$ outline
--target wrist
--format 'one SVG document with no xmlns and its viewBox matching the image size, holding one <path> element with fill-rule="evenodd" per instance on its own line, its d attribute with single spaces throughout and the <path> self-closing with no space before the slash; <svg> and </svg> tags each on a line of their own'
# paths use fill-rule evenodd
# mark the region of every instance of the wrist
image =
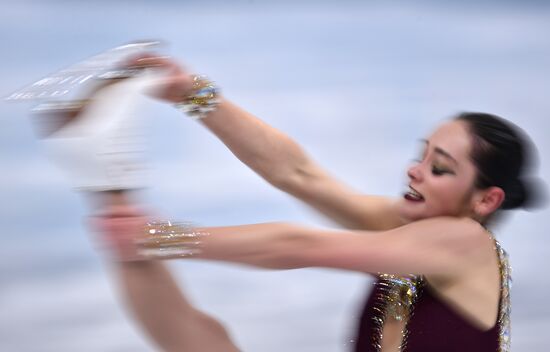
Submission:
<svg viewBox="0 0 550 352">
<path fill-rule="evenodd" d="M 191 119 L 199 120 L 204 118 L 217 109 L 221 101 L 220 93 L 220 89 L 215 83 L 204 76 L 199 76 L 195 75 L 191 77 L 192 83 L 186 94 L 179 101 L 174 104 L 176 108 L 186 113 Z"/>
<path fill-rule="evenodd" d="M 134 239 L 132 245 L 138 258 L 143 260 L 162 259 L 181 258 L 199 255 L 202 251 L 204 237 L 209 235 L 209 233 L 195 227 L 190 223 L 174 223 L 170 221 L 164 221 L 156 222 L 152 221 L 147 223 L 143 230 L 142 235 Z"/>
</svg>

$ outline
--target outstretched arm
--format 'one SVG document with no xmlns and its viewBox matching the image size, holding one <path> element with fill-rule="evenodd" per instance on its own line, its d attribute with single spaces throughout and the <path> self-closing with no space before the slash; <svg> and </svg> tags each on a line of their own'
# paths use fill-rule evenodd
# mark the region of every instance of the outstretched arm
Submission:
<svg viewBox="0 0 550 352">
<path fill-rule="evenodd" d="M 324 170 L 308 156 L 300 146 L 288 136 L 225 99 L 222 98 L 218 108 L 200 121 L 213 133 L 244 163 L 275 187 L 296 197 L 344 226 L 351 228 L 374 230 L 383 230 L 396 227 L 402 224 L 396 212 L 393 200 L 384 197 L 368 196 L 362 195 L 340 182 Z M 173 60 L 157 57 L 147 56 L 133 60 L 130 65 L 162 67 L 167 74 L 155 93 L 156 97 L 172 103 L 180 102 L 192 90 L 192 81 L 189 74 Z"/>
<path fill-rule="evenodd" d="M 468 219 L 444 218 L 436 218 L 414 222 L 393 230 L 376 232 L 338 230 L 325 230 L 282 223 L 264 224 L 198 229 L 210 234 L 205 236 L 198 257 L 207 259 L 238 262 L 261 267 L 284 269 L 308 267 L 327 267 L 375 274 L 379 273 L 406 274 L 412 273 L 444 278 L 448 278 L 462 274 L 487 258 L 485 250 L 493 245 L 489 235 L 478 223 Z"/>
<path fill-rule="evenodd" d="M 122 252 L 131 253 L 133 257 L 126 255 L 127 259 L 144 259 L 139 256 L 148 253 L 149 257 L 161 257 L 171 249 L 183 249 L 186 254 L 193 252 L 192 257 L 241 263 L 267 268 L 286 269 L 309 267 L 325 267 L 372 273 L 381 272 L 399 274 L 411 273 L 447 277 L 457 275 L 471 269 L 487 258 L 487 249 L 491 250 L 493 245 L 489 234 L 475 221 L 465 218 L 436 218 L 418 221 L 389 231 L 375 232 L 319 229 L 283 223 L 274 223 L 221 227 L 196 228 L 182 231 L 191 237 L 164 236 L 157 230 L 144 233 L 146 218 L 136 217 L 125 208 L 112 208 L 108 214 L 96 219 L 100 231 Z"/>
</svg>

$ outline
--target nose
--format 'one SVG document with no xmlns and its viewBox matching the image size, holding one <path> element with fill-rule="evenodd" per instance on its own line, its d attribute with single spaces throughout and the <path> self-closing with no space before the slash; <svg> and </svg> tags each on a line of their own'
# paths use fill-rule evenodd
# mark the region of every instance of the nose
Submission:
<svg viewBox="0 0 550 352">
<path fill-rule="evenodd" d="M 411 180 L 418 181 L 422 180 L 422 174 L 421 167 L 421 163 L 417 163 L 409 167 L 407 173 L 408 176 Z"/>
</svg>

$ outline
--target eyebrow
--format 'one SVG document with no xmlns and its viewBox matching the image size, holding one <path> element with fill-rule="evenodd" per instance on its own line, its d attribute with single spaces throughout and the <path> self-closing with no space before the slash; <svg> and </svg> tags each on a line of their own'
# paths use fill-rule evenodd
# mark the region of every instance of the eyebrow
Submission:
<svg viewBox="0 0 550 352">
<path fill-rule="evenodd" d="M 458 164 L 457 160 L 453 157 L 452 157 L 450 153 L 439 147 L 434 147 L 434 152 L 447 158 L 454 162 L 456 164 Z M 421 142 L 426 143 L 424 144 L 428 145 L 430 144 L 428 140 L 422 139 L 421 138 Z"/>
</svg>

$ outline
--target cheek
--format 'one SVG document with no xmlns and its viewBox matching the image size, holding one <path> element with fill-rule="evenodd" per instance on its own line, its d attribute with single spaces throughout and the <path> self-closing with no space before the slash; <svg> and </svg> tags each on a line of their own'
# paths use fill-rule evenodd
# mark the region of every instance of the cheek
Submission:
<svg viewBox="0 0 550 352">
<path fill-rule="evenodd" d="M 434 180 L 433 193 L 429 201 L 431 206 L 441 214 L 451 215 L 463 210 L 467 202 L 467 196 L 470 188 L 469 183 L 464 180 L 450 178 Z"/>
</svg>

